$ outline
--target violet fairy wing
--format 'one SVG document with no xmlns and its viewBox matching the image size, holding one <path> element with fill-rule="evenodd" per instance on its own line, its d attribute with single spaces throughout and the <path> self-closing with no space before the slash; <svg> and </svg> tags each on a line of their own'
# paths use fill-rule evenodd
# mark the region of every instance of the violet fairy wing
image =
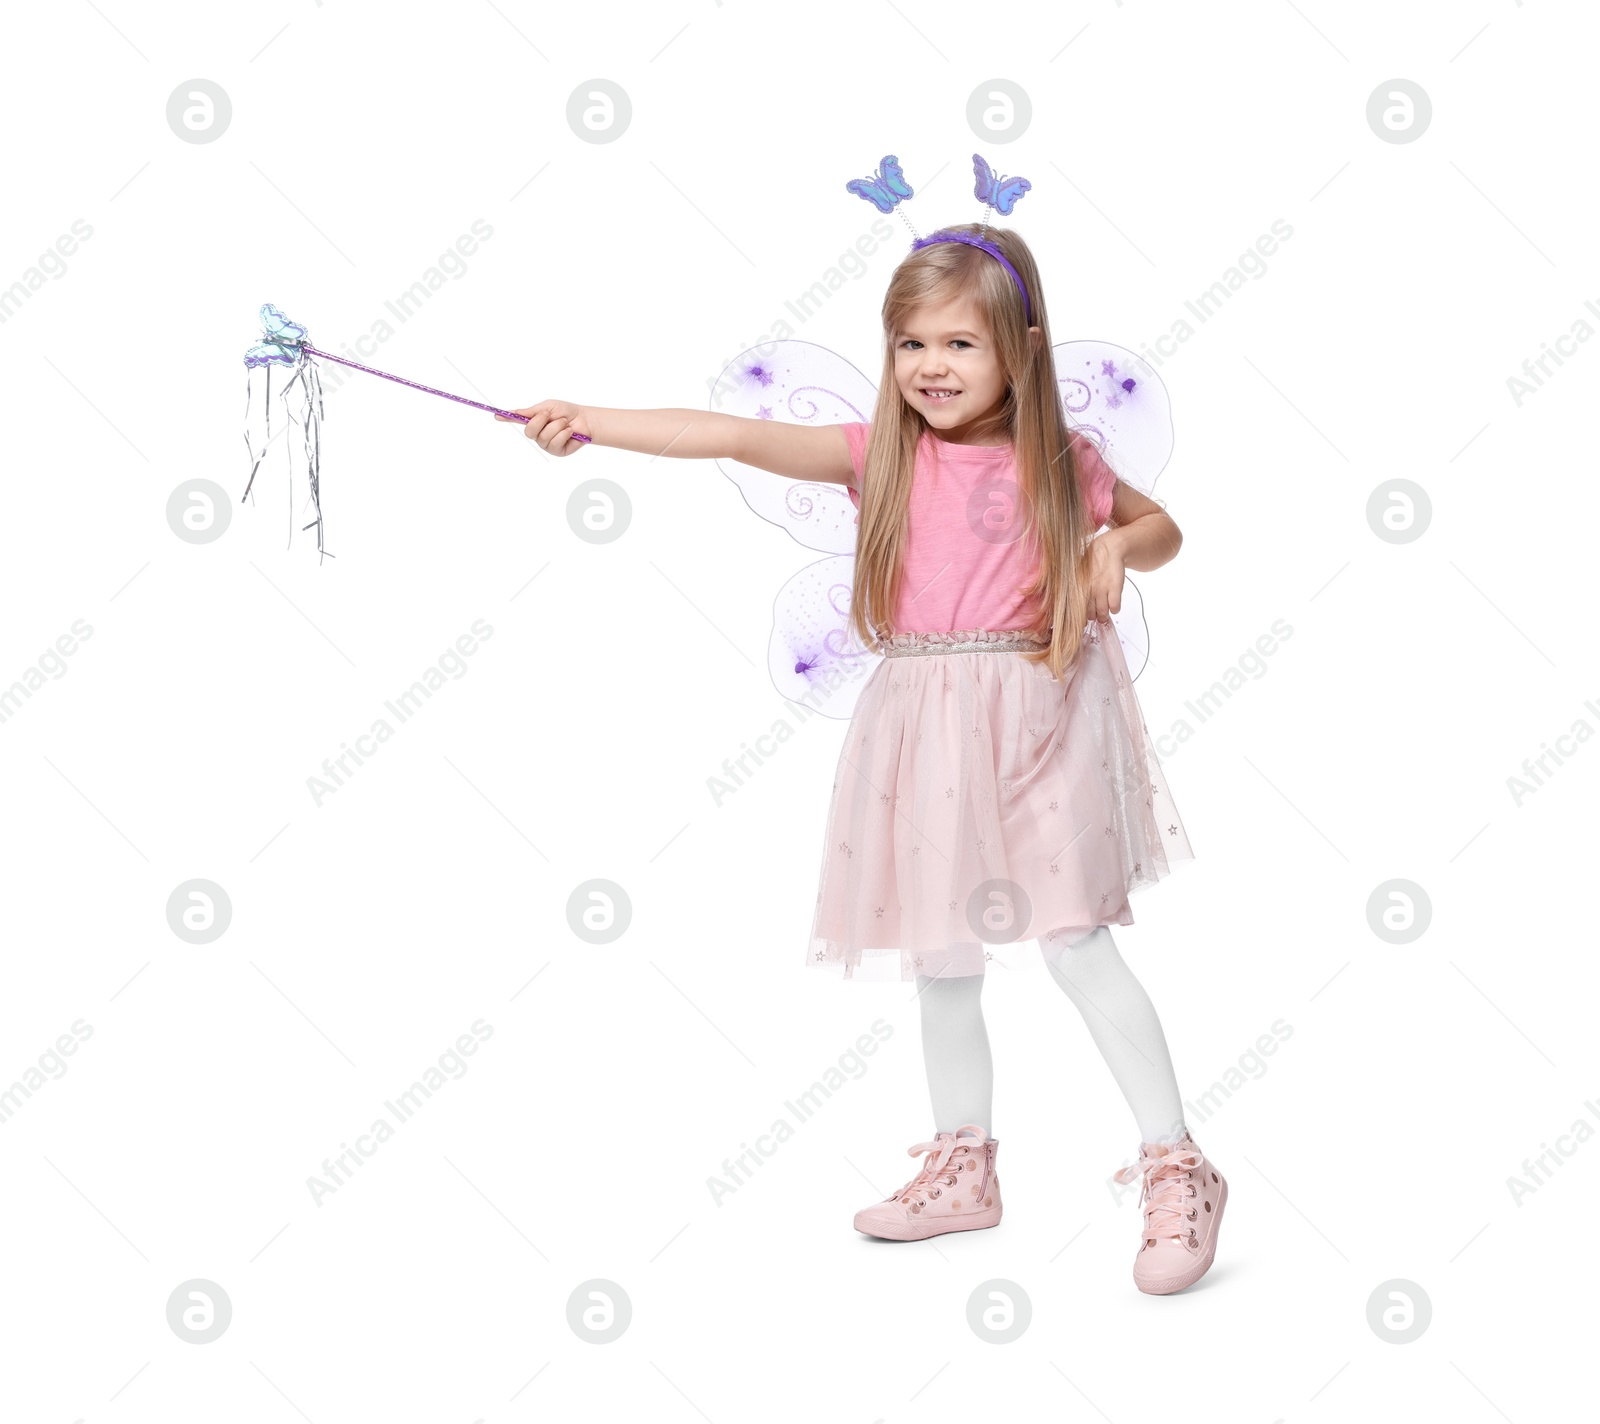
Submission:
<svg viewBox="0 0 1600 1424">
<path fill-rule="evenodd" d="M 848 719 L 853 713 L 858 693 L 882 656 L 863 647 L 848 624 L 855 556 L 837 554 L 803 567 L 786 582 L 774 598 L 773 632 L 769 641 L 769 667 L 775 687 L 785 699 L 835 718 Z"/>
<path fill-rule="evenodd" d="M 1053 348 L 1058 383 L 1068 423 L 1093 441 L 1105 460 L 1123 482 L 1153 497 L 1157 480 L 1170 459 L 1174 443 L 1170 396 L 1150 363 L 1121 346 L 1104 341 L 1084 340 L 1057 344 Z M 1150 643 L 1142 596 L 1131 578 L 1125 581 L 1121 611 L 1112 615 L 1131 675 L 1137 679 L 1147 662 Z"/>
<path fill-rule="evenodd" d="M 1150 496 L 1170 457 L 1174 441 L 1170 396 L 1151 365 L 1123 347 L 1108 342 L 1084 340 L 1060 343 L 1053 347 L 1057 378 L 1068 422 L 1092 439 L 1122 480 Z"/>
<path fill-rule="evenodd" d="M 779 340 L 748 350 L 730 362 L 718 378 L 709 403 L 712 410 L 743 417 L 817 426 L 871 421 L 877 393 L 874 384 L 845 358 L 823 346 L 796 340 Z M 853 554 L 856 540 L 856 508 L 845 485 L 799 481 L 727 459 L 716 462 L 737 487 L 754 513 L 786 530 L 806 547 L 824 552 Z"/>
<path fill-rule="evenodd" d="M 848 626 L 858 515 L 849 491 L 844 485 L 798 481 L 731 460 L 717 462 L 756 514 L 783 529 L 805 547 L 832 555 L 799 569 L 776 593 L 769 656 L 770 673 L 780 695 L 843 720 L 851 716 L 860 687 L 881 656 L 864 648 Z M 823 425 L 871 422 L 877 389 L 850 361 L 827 348 L 805 341 L 779 340 L 745 351 L 725 368 L 712 392 L 710 408 L 733 415 L 808 425 Z"/>
</svg>

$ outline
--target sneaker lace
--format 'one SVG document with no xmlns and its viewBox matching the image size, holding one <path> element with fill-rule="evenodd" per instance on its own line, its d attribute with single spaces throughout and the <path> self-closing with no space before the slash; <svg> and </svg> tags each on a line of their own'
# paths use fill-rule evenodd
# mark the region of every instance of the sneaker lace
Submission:
<svg viewBox="0 0 1600 1424">
<path fill-rule="evenodd" d="M 1204 1157 L 1195 1146 L 1181 1144 L 1161 1145 L 1143 1144 L 1139 1161 L 1114 1173 L 1114 1181 L 1129 1185 L 1136 1177 L 1143 1176 L 1141 1200 L 1148 1238 L 1182 1237 L 1188 1229 L 1182 1225 L 1187 1215 L 1188 1199 L 1196 1193 L 1187 1179 L 1190 1173 L 1200 1167 Z"/>
<path fill-rule="evenodd" d="M 957 1134 L 941 1133 L 933 1141 L 916 1144 L 908 1148 L 908 1156 L 927 1155 L 918 1174 L 895 1195 L 903 1203 L 910 1203 L 914 1198 L 924 1203 L 941 1195 L 943 1185 L 956 1186 L 958 1179 L 948 1164 L 959 1146 L 975 1151 L 986 1140 L 984 1135 L 957 1140 Z M 968 1129 L 957 1128 L 957 1133 Z M 980 1131 L 974 1126 L 972 1132 Z"/>
</svg>

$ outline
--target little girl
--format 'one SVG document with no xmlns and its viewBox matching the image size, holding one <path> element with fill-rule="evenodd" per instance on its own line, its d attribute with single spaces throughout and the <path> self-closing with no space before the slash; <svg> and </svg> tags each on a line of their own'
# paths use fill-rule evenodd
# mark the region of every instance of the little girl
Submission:
<svg viewBox="0 0 1600 1424">
<path fill-rule="evenodd" d="M 1151 1001 L 1118 952 L 1109 925 L 1133 923 L 1127 897 L 1190 854 L 1180 818 L 1166 795 L 1110 613 L 1119 611 L 1125 569 L 1155 570 L 1176 556 L 1182 534 L 1160 505 L 1117 479 L 1092 443 L 1065 422 L 1042 289 L 1033 255 L 1016 231 L 963 224 L 922 238 L 893 274 L 881 309 L 887 348 L 873 423 L 806 426 L 684 409 L 624 411 L 547 400 L 521 410 L 526 436 L 560 457 L 591 444 L 686 458 L 727 458 L 797 480 L 845 485 L 860 512 L 850 618 L 855 636 L 884 655 L 861 690 L 837 765 L 808 963 L 853 971 L 898 955 L 900 978 L 916 982 L 935 1136 L 908 1149 L 922 1169 L 894 1194 L 856 1213 L 854 1227 L 871 1236 L 902 1241 L 997 1225 L 1003 1213 L 991 1120 L 993 1067 L 980 1005 L 988 944 L 1036 938 L 1049 974 L 1080 1012 L 1138 1123 L 1142 1152 L 1115 1180 L 1141 1180 L 1142 1234 L 1132 1273 L 1139 1290 L 1160 1295 L 1187 1288 L 1211 1267 L 1227 1184 L 1189 1134 L 1163 1030 Z"/>
</svg>

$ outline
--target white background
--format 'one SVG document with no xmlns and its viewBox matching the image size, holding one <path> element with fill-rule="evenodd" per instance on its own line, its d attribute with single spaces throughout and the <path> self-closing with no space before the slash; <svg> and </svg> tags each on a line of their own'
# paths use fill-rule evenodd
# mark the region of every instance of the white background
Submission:
<svg viewBox="0 0 1600 1424">
<path fill-rule="evenodd" d="M 818 4 L 159 5 L 77 0 L 6 10 L 4 287 L 81 218 L 93 235 L 0 325 L 5 451 L 0 686 L 10 686 L 81 618 L 93 632 L 0 727 L 5 891 L 0 1083 L 49 1065 L 3 1117 L 5 1417 L 33 1421 L 343 1420 L 1072 1418 L 1135 1421 L 1556 1417 L 1586 1356 L 1596 1144 L 1563 1138 L 1574 1159 L 1518 1202 L 1507 1179 L 1595 1108 L 1592 740 L 1517 805 L 1506 779 L 1579 720 L 1600 726 L 1591 624 L 1593 341 L 1519 404 L 1506 379 L 1594 312 L 1593 11 L 1578 4 Z M 289 529 L 282 446 L 220 540 L 193 546 L 167 527 L 168 497 L 195 479 L 243 492 L 243 353 L 269 300 L 340 351 L 480 218 L 494 232 L 373 363 L 492 402 L 704 407 L 708 382 L 869 228 L 874 212 L 842 186 L 894 152 L 914 185 L 918 227 L 971 218 L 972 150 L 1035 183 L 1013 219 L 1039 254 L 1057 340 L 1154 341 L 1279 218 L 1294 235 L 1164 366 L 1178 440 L 1159 492 L 1187 537 L 1178 561 L 1138 578 L 1154 644 L 1138 687 L 1161 750 L 1198 859 L 1140 897 L 1118 943 L 1156 1001 L 1189 1100 L 1246 1060 L 1245 1085 L 1190 1123 L 1233 1184 L 1217 1265 L 1199 1288 L 1163 1299 L 1133 1289 L 1137 1210 L 1106 1181 L 1137 1149 L 1137 1130 L 1075 1012 L 1037 964 L 987 986 L 1007 1215 L 1001 1228 L 895 1248 L 856 1235 L 850 1217 L 912 1174 L 905 1148 L 931 1131 L 910 985 L 842 983 L 803 966 L 841 721 L 817 717 L 718 808 L 706 780 L 783 712 L 765 667 L 774 592 L 814 555 L 752 515 L 717 466 L 596 449 L 556 462 L 490 416 L 353 373 L 327 398 L 323 492 L 331 560 Z M 306 781 L 480 618 L 494 630 L 454 680 L 319 807 Z M 493 1033 L 449 1083 L 320 1206 L 306 1183 L 480 1019 Z M 867 1064 L 720 1206 L 706 1183 L 881 1018 L 892 1033 Z M 877 309 L 899 239 L 798 331 L 877 373 Z M 614 143 L 583 143 L 566 123 L 568 95 L 597 76 L 630 95 L 632 124 Z M 1431 96 L 1432 124 L 1414 143 L 1383 143 L 1366 122 L 1368 95 L 1398 76 Z M 233 120 L 213 143 L 182 143 L 165 120 L 169 95 L 198 76 L 227 91 Z M 1033 1320 L 1015 1344 L 986 1343 L 966 1323 L 968 1296 L 994 1278 L 1027 1292 Z M 596 475 L 627 489 L 633 523 L 608 546 L 574 536 L 567 501 Z M 228 932 L 196 946 L 168 928 L 167 897 L 195 877 L 225 888 Z M 968 127 L 968 96 L 999 76 L 1031 95 L 1032 125 L 1009 144 Z M 623 886 L 633 918 L 609 946 L 571 932 L 568 897 L 591 878 Z M 603 1346 L 568 1327 L 568 1296 L 597 1277 L 627 1292 L 632 1324 Z M 1398 1278 L 1427 1293 L 1432 1325 L 1404 1346 L 1368 1326 L 1368 1296 Z M 196 1278 L 226 1291 L 233 1321 L 208 1345 L 168 1326 L 168 1296 Z M 1397 946 L 1371 930 L 1369 897 L 1397 878 L 1426 893 L 1426 932 Z M 1369 522 L 1369 500 L 1403 477 L 1432 504 L 1422 537 L 1393 544 Z M 1282 619 L 1293 633 L 1204 725 L 1186 710 Z M 1279 1019 L 1293 1030 L 1270 1059 L 1247 1056 Z M 68 1059 L 49 1056 L 77 1020 L 92 1030 Z"/>
</svg>

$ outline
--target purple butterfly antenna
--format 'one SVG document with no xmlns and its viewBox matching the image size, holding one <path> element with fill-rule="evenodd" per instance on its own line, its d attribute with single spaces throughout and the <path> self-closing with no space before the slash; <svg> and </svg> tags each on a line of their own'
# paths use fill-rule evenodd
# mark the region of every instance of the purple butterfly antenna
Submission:
<svg viewBox="0 0 1600 1424">
<path fill-rule="evenodd" d="M 526 425 L 529 421 L 529 417 L 428 386 L 316 348 L 303 338 L 296 343 L 268 333 L 262 340 L 338 363 L 438 396 L 502 416 Z M 591 437 L 574 431 L 569 433 L 569 439 L 583 443 L 592 443 Z"/>
</svg>

